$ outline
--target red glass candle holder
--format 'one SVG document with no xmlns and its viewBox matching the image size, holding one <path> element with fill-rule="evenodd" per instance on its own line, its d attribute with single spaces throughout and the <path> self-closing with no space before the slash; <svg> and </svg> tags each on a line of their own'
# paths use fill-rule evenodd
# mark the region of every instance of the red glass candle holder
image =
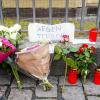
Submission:
<svg viewBox="0 0 100 100">
<path fill-rule="evenodd" d="M 94 73 L 94 75 L 93 82 L 98 85 L 100 85 L 100 69 L 96 69 Z"/>
<path fill-rule="evenodd" d="M 72 84 L 76 84 L 77 80 L 77 75 L 78 73 L 76 69 L 75 70 L 71 69 L 68 71 L 68 83 Z"/>
<path fill-rule="evenodd" d="M 94 28 L 90 30 L 89 37 L 89 41 L 94 42 L 96 42 L 97 36 L 97 30 L 98 29 Z"/>
</svg>

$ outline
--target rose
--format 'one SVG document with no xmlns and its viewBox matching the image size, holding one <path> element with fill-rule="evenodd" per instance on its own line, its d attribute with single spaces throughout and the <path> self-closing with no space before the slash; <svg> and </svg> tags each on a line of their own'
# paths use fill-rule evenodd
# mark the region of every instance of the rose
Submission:
<svg viewBox="0 0 100 100">
<path fill-rule="evenodd" d="M 77 54 L 84 52 L 85 48 L 88 48 L 88 44 L 82 44 L 82 45 L 79 49 L 79 51 L 77 51 Z"/>
<path fill-rule="evenodd" d="M 79 48 L 80 53 L 84 52 L 84 48 L 82 47 Z"/>
<path fill-rule="evenodd" d="M 79 50 L 75 53 L 80 54 L 81 52 Z"/>
<path fill-rule="evenodd" d="M 87 48 L 88 48 L 88 44 L 83 44 L 82 47 Z"/>
<path fill-rule="evenodd" d="M 62 37 L 61 36 L 60 42 L 63 43 L 64 42 L 64 38 Z"/>
<path fill-rule="evenodd" d="M 68 35 L 64 35 L 60 38 L 60 42 L 63 43 L 70 41 L 69 40 L 69 36 Z"/>
<path fill-rule="evenodd" d="M 91 50 L 91 54 L 94 54 L 96 49 L 94 48 L 96 47 L 92 46 L 90 47 L 92 51 Z"/>
<path fill-rule="evenodd" d="M 95 51 L 95 47 L 93 46 L 89 47 L 94 51 Z"/>
<path fill-rule="evenodd" d="M 64 41 L 68 42 L 69 40 L 69 36 L 67 35 L 63 35 L 63 37 Z"/>
</svg>

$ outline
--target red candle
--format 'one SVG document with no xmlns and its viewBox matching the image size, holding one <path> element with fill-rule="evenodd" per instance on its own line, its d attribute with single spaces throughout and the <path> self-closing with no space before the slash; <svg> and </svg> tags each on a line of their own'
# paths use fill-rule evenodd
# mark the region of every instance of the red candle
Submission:
<svg viewBox="0 0 100 100">
<path fill-rule="evenodd" d="M 74 70 L 70 69 L 68 73 L 68 83 L 73 84 L 75 84 L 77 81 L 77 70 Z"/>
<path fill-rule="evenodd" d="M 95 84 L 100 85 L 100 69 L 99 71 L 97 70 L 94 72 L 94 76 L 93 81 Z"/>
<path fill-rule="evenodd" d="M 89 40 L 92 42 L 96 42 L 97 34 L 97 29 L 96 28 L 92 28 L 90 31 L 89 36 Z"/>
</svg>

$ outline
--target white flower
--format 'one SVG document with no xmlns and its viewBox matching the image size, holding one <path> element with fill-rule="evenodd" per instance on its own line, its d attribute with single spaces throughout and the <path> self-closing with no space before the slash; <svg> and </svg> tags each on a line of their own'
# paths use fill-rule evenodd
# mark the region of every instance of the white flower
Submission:
<svg viewBox="0 0 100 100">
<path fill-rule="evenodd" d="M 17 34 L 17 32 L 13 33 L 11 33 L 10 36 L 11 39 L 16 40 Z"/>
<path fill-rule="evenodd" d="M 7 29 L 9 28 L 2 25 L 0 25 L 0 31 L 3 31 L 8 32 L 9 30 Z"/>
<path fill-rule="evenodd" d="M 21 29 L 21 25 L 17 24 L 13 25 L 15 26 L 9 28 L 9 31 L 12 32 L 17 32 Z"/>
<path fill-rule="evenodd" d="M 10 27 L 9 30 L 9 32 L 15 32 L 15 31 L 14 27 Z"/>
<path fill-rule="evenodd" d="M 0 42 L 0 47 L 2 47 L 2 42 Z"/>
<path fill-rule="evenodd" d="M 17 24 L 16 24 L 13 26 L 16 31 L 19 31 L 21 29 L 21 25 Z"/>
</svg>

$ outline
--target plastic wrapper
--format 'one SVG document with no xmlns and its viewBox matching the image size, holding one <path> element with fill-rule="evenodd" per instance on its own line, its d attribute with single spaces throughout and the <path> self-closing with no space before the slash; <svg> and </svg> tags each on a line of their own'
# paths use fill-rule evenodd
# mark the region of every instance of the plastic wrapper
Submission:
<svg viewBox="0 0 100 100">
<path fill-rule="evenodd" d="M 33 47 L 23 49 L 23 50 L 20 51 L 22 52 L 18 52 L 16 53 L 17 55 L 16 63 L 20 66 L 19 67 L 33 76 L 34 76 L 39 79 L 43 81 L 45 85 L 46 82 L 47 86 L 53 87 L 52 86 L 48 81 L 47 78 L 50 71 L 49 67 L 50 61 L 49 45 L 48 43 L 46 44 L 38 44 L 31 46 Z M 46 91 L 46 86 L 45 89 Z"/>
</svg>

